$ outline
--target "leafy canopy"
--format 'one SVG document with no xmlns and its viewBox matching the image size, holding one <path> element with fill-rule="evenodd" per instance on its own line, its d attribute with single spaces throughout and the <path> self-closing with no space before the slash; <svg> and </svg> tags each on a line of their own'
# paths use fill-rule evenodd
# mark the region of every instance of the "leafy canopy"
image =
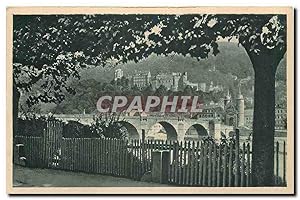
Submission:
<svg viewBox="0 0 300 200">
<path fill-rule="evenodd" d="M 31 90 L 33 85 L 39 83 L 42 89 L 38 94 L 29 96 L 27 103 L 31 105 L 41 102 L 61 102 L 64 98 L 63 91 L 74 94 L 74 90 L 68 85 L 68 79 L 73 77 L 79 79 L 79 69 L 89 66 L 100 66 L 115 65 L 132 61 L 138 62 L 153 53 L 167 56 L 176 54 L 189 55 L 197 59 L 206 59 L 210 53 L 216 55 L 219 51 L 217 42 L 221 40 L 235 40 L 245 48 L 254 66 L 257 59 L 265 56 L 273 58 L 271 64 L 275 71 L 286 50 L 286 15 L 196 15 L 191 15 L 74 15 L 14 16 L 13 52 L 14 83 L 20 92 L 27 92 Z"/>
</svg>

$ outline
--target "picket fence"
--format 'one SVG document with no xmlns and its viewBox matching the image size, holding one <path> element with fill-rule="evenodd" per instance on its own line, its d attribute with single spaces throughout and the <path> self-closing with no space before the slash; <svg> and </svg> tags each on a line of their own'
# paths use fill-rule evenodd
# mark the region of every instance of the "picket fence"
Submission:
<svg viewBox="0 0 300 200">
<path fill-rule="evenodd" d="M 106 138 L 63 138 L 54 142 L 50 143 L 43 137 L 21 136 L 15 136 L 14 144 L 23 144 L 24 146 L 18 150 L 19 157 L 26 157 L 26 166 L 38 168 L 48 168 L 108 175 L 130 178 L 136 180 L 141 180 L 145 174 L 150 174 L 153 164 L 152 155 L 154 151 L 165 150 L 170 151 L 170 159 L 167 183 L 182 186 L 213 186 L 217 187 L 234 186 L 243 187 L 251 186 L 251 148 L 250 144 L 245 142 L 241 144 L 237 141 L 229 143 L 225 145 L 218 145 L 209 141 L 166 141 L 148 140 L 144 141 L 140 140 L 121 140 Z M 286 158 L 285 143 L 276 142 L 275 153 L 275 169 L 276 185 L 282 186 L 286 184 Z M 281 144 L 283 148 L 279 148 Z M 278 150 L 283 149 L 283 151 Z"/>
</svg>

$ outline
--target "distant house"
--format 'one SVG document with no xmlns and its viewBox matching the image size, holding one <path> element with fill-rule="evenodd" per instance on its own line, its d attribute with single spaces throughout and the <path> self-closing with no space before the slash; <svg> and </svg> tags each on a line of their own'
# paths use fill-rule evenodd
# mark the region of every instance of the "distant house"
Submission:
<svg viewBox="0 0 300 200">
<path fill-rule="evenodd" d="M 132 86 L 137 86 L 139 88 L 144 88 L 150 85 L 151 81 L 151 75 L 150 71 L 148 72 L 143 72 L 134 74 L 131 78 L 131 82 Z"/>
<path fill-rule="evenodd" d="M 230 95 L 228 90 L 227 95 L 223 98 L 224 105 L 221 105 L 217 103 L 210 103 L 203 106 L 202 110 L 203 111 L 198 113 L 192 118 L 201 118 L 207 120 L 213 120 L 217 119 L 224 123 L 225 124 L 231 126 L 240 127 L 244 127 L 245 125 L 245 120 L 244 118 L 245 114 L 245 110 L 243 94 L 242 96 L 240 92 L 237 96 L 236 99 L 233 100 Z"/>
<path fill-rule="evenodd" d="M 277 105 L 275 108 L 275 130 L 286 130 L 286 125 L 287 119 L 286 108 L 285 108 L 281 106 Z M 253 124 L 253 109 L 246 109 L 245 112 L 245 125 L 248 127 L 252 128 Z"/>
<path fill-rule="evenodd" d="M 114 75 L 114 79 L 115 81 L 122 78 L 123 77 L 123 73 L 122 69 L 116 69 Z"/>
<path fill-rule="evenodd" d="M 178 72 L 174 72 L 170 73 L 160 73 L 155 76 L 152 80 L 152 84 L 156 90 L 158 88 L 162 85 L 164 86 L 168 89 L 174 91 L 182 90 L 187 86 L 189 86 L 195 90 L 198 91 L 199 89 L 198 83 L 195 83 L 188 81 L 188 77 L 187 72 L 182 73 Z"/>
</svg>

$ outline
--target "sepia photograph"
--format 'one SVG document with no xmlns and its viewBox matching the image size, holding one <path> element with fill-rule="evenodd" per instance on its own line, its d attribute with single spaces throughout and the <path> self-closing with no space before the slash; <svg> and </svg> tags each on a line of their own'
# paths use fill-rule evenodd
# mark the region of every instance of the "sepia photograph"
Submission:
<svg viewBox="0 0 300 200">
<path fill-rule="evenodd" d="M 224 194 L 294 194 L 294 52 L 293 7 L 236 7 L 136 8 L 72 7 L 9 7 L 7 13 L 7 192 L 11 194 Z"/>
</svg>

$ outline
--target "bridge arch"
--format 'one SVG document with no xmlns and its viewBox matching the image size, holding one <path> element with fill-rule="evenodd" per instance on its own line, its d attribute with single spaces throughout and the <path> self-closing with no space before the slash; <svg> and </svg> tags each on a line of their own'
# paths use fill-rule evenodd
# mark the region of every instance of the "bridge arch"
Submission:
<svg viewBox="0 0 300 200">
<path fill-rule="evenodd" d="M 139 133 L 137 129 L 134 125 L 129 122 L 125 121 L 120 121 L 117 123 L 120 123 L 126 130 L 128 134 L 127 137 L 128 135 L 128 139 L 140 139 Z"/>
<path fill-rule="evenodd" d="M 166 139 L 169 140 L 177 140 L 178 135 L 177 132 L 176 128 L 171 123 L 167 121 L 157 121 L 153 124 L 152 124 L 150 129 L 149 130 L 147 136 L 149 133 L 151 129 L 152 131 L 152 126 L 153 128 L 156 124 L 160 124 L 163 128 L 165 132 L 166 136 Z"/>
<path fill-rule="evenodd" d="M 177 140 L 177 132 L 174 126 L 168 122 L 164 121 L 161 121 L 157 123 L 161 124 L 166 131 L 167 135 L 167 140 Z"/>
<path fill-rule="evenodd" d="M 198 139 L 202 137 L 208 136 L 209 134 L 208 130 L 202 125 L 200 124 L 194 124 L 190 126 L 187 130 L 185 134 L 185 139 L 195 139 L 199 138 Z"/>
</svg>

